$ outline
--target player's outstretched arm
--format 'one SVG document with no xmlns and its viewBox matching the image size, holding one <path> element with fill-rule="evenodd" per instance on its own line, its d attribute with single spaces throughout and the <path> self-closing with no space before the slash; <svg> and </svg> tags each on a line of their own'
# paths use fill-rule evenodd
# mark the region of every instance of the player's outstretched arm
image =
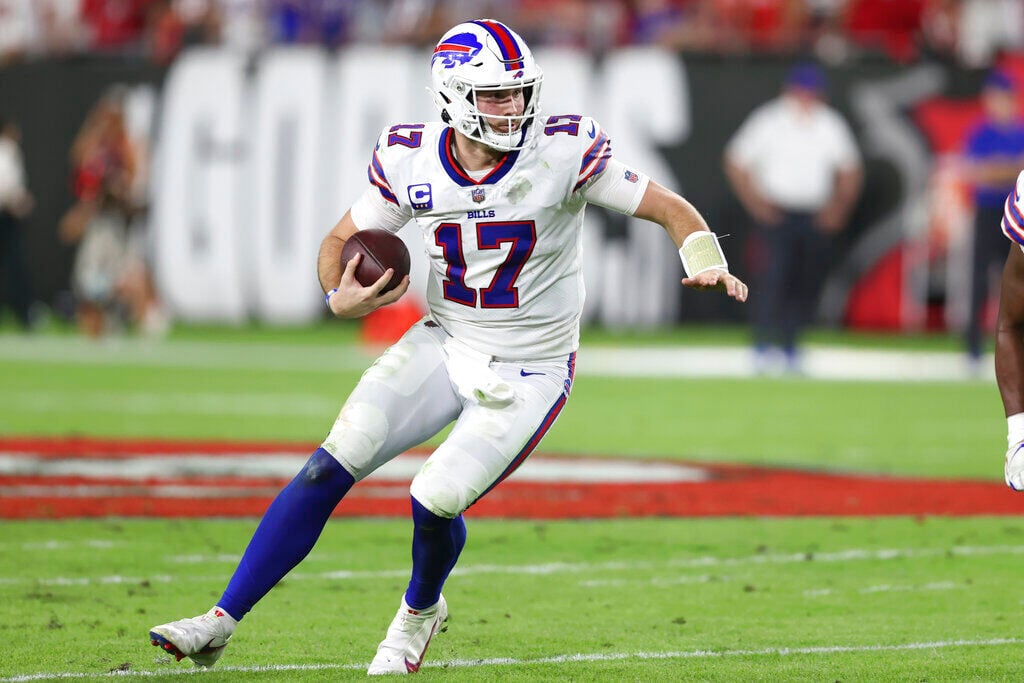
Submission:
<svg viewBox="0 0 1024 683">
<path fill-rule="evenodd" d="M 334 290 L 327 298 L 328 305 L 335 316 L 341 318 L 357 318 L 396 301 L 404 295 L 410 285 L 408 275 L 398 287 L 385 294 L 379 294 L 393 275 L 393 270 L 389 268 L 377 281 L 368 287 L 362 287 L 355 278 L 355 271 L 358 264 L 359 255 L 349 261 L 342 270 L 341 253 L 348 238 L 358 230 L 348 211 L 342 218 L 332 229 L 322 241 L 318 256 L 318 277 L 325 294 Z"/>
<path fill-rule="evenodd" d="M 1008 449 L 1006 454 L 1004 474 L 1007 485 L 1016 490 L 1024 490 L 1024 253 L 1015 242 L 1010 248 L 1002 275 L 996 335 L 995 366 L 997 382 L 1008 421 Z"/>
<path fill-rule="evenodd" d="M 634 214 L 636 216 L 659 224 L 667 231 L 677 248 L 682 248 L 687 237 L 699 231 L 711 232 L 708 225 L 697 209 L 684 198 L 651 180 Z M 741 302 L 746 301 L 749 291 L 747 285 L 726 270 L 712 268 L 682 279 L 682 285 L 697 289 L 712 289 L 726 292 L 729 297 Z"/>
</svg>

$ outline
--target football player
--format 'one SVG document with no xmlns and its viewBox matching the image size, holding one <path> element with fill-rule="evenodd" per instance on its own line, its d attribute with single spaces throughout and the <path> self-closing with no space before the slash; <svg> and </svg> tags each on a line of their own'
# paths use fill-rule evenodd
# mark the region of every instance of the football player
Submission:
<svg viewBox="0 0 1024 683">
<path fill-rule="evenodd" d="M 430 641 L 447 619 L 448 607 L 440 592 L 467 539 L 463 513 L 523 463 L 562 411 L 572 387 L 584 295 L 580 248 L 584 208 L 589 202 L 661 224 L 679 251 L 689 288 L 720 290 L 740 302 L 747 299 L 747 286 L 731 273 L 715 236 L 693 205 L 612 156 L 611 139 L 596 121 L 583 115 L 539 116 L 542 73 L 522 38 L 497 20 L 460 23 L 443 36 L 432 54 L 431 83 L 441 122 L 394 125 L 383 131 L 370 158 L 367 189 L 323 240 L 317 265 L 329 309 L 340 318 L 356 318 L 398 300 L 408 290 L 407 278 L 392 292 L 380 294 L 393 272 L 389 269 L 373 286 L 363 287 L 353 278 L 358 257 L 341 266 L 340 255 L 346 239 L 360 229 L 381 228 L 395 232 L 411 221 L 422 233 L 430 264 L 427 298 L 430 312 L 369 367 L 347 400 L 325 441 L 266 512 L 223 596 L 206 615 L 153 627 L 150 640 L 172 653 L 209 667 L 219 658 L 238 621 L 311 550 L 327 520 L 350 487 L 399 454 L 455 423 L 447 439 L 433 452 L 411 483 L 413 567 L 407 590 L 369 668 L 369 674 L 416 672 Z"/>
<path fill-rule="evenodd" d="M 1024 490 L 1024 170 L 1017 178 L 1015 189 L 1006 198 L 1001 226 L 1005 235 L 1013 241 L 1002 274 L 995 349 L 995 372 L 1008 424 L 1008 449 L 1005 456 L 1004 475 L 1007 485 L 1018 492 Z"/>
</svg>

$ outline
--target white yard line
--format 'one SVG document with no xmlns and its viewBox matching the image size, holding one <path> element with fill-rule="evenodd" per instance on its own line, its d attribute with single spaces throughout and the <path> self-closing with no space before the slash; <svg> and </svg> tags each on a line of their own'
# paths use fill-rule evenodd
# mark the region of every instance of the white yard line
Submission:
<svg viewBox="0 0 1024 683">
<path fill-rule="evenodd" d="M 29 337 L 5 333 L 0 336 L 0 361 L 26 361 L 59 364 L 127 365 L 153 367 L 180 367 L 266 371 L 361 371 L 367 367 L 376 353 L 354 345 L 213 342 L 124 338 L 94 342 L 76 337 Z M 808 378 L 838 380 L 909 381 L 994 381 L 994 371 L 990 356 L 974 367 L 961 352 L 886 350 L 814 345 L 806 347 L 802 373 Z M 671 378 L 690 377 L 751 377 L 756 370 L 751 350 L 745 347 L 686 346 L 645 346 L 627 347 L 583 346 L 577 358 L 577 373 L 586 376 Z"/>
<path fill-rule="evenodd" d="M 883 594 L 898 592 L 917 592 L 954 590 L 968 588 L 968 585 L 947 581 L 916 585 L 900 585 L 882 584 L 869 586 L 857 589 L 841 589 L 829 588 L 807 589 L 802 592 L 803 596 L 811 598 L 837 595 L 855 592 L 862 595 Z"/>
<path fill-rule="evenodd" d="M 824 655 L 845 653 L 898 652 L 973 647 L 1015 646 L 1024 643 L 1024 639 L 1014 638 L 993 638 L 995 639 L 930 641 L 882 645 L 831 645 L 808 647 L 780 647 L 734 650 L 705 650 L 619 653 L 586 653 L 566 654 L 535 658 L 513 658 L 459 659 L 424 663 L 424 668 L 475 668 L 493 666 L 521 667 L 542 664 L 577 663 L 637 660 L 709 659 L 742 657 L 752 658 L 809 655 Z M 115 671 L 105 674 L 69 672 L 24 674 L 1 679 L 2 683 L 90 678 L 120 678 L 202 674 L 204 670 L 183 666 L 158 670 Z M 219 666 L 214 671 L 228 673 L 248 673 L 347 670 L 365 670 L 369 664 L 295 664 L 287 665 L 245 667 L 241 666 Z"/>
<path fill-rule="evenodd" d="M 957 546 L 945 548 L 850 549 L 824 553 L 759 554 L 728 558 L 709 556 L 653 562 L 551 563 L 528 565 L 499 565 L 483 564 L 460 566 L 453 570 L 452 575 L 464 576 L 501 574 L 536 576 L 606 572 L 633 572 L 642 570 L 685 569 L 754 566 L 770 564 L 836 563 L 928 559 L 943 557 L 966 557 L 1013 556 L 1024 555 L 1024 545 L 1000 546 Z M 187 574 L 183 576 L 164 575 L 143 577 L 106 576 L 96 577 L 41 577 L 32 579 L 0 577 L 0 584 L 18 584 L 75 586 L 151 582 L 218 582 L 226 580 L 227 576 L 200 576 Z M 288 575 L 289 581 L 308 580 L 370 580 L 408 576 L 408 568 L 385 570 L 339 570 L 320 572 L 294 572 Z M 228 555 L 206 556 L 172 556 L 163 559 L 168 562 L 183 564 L 196 564 L 201 562 L 222 563 L 231 559 Z"/>
</svg>

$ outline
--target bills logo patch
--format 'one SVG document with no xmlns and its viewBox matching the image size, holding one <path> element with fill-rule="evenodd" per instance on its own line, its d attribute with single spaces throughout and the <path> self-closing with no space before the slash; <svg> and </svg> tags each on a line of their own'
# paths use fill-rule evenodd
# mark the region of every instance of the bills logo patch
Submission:
<svg viewBox="0 0 1024 683">
<path fill-rule="evenodd" d="M 472 201 L 475 203 L 480 203 L 484 201 L 486 196 L 484 188 L 474 188 L 471 193 Z"/>
<path fill-rule="evenodd" d="M 625 180 L 631 183 L 637 183 L 639 180 L 639 175 L 632 171 L 626 169 L 624 176 Z"/>
<path fill-rule="evenodd" d="M 479 53 L 483 46 L 471 32 L 454 34 L 436 47 L 432 57 L 432 65 L 440 59 L 444 68 L 451 68 L 468 62 Z"/>
</svg>

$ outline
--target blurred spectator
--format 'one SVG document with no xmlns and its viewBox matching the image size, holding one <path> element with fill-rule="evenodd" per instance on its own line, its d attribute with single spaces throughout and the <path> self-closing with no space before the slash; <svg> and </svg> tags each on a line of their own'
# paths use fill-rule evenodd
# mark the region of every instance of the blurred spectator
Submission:
<svg viewBox="0 0 1024 683">
<path fill-rule="evenodd" d="M 962 64 L 972 67 L 981 67 L 990 65 L 1000 50 L 1019 49 L 1024 48 L 1024 3 L 1020 0 L 962 0 L 959 39 L 959 53 Z"/>
<path fill-rule="evenodd" d="M 273 44 L 317 44 L 329 48 L 336 48 L 349 41 L 352 36 L 354 19 L 359 9 L 360 0 L 269 0 L 267 17 L 269 26 L 269 38 Z"/>
<path fill-rule="evenodd" d="M 843 29 L 853 43 L 863 48 L 878 51 L 895 60 L 905 62 L 917 57 L 918 39 L 921 30 L 924 0 L 848 0 L 843 11 Z"/>
<path fill-rule="evenodd" d="M 4 299 L 11 307 L 19 325 L 26 329 L 31 328 L 31 278 L 22 240 L 23 220 L 33 209 L 33 198 L 26 188 L 25 173 L 20 146 L 21 136 L 19 127 L 11 121 L 0 119 L 0 272 L 4 273 L 3 286 Z"/>
<path fill-rule="evenodd" d="M 999 228 L 1002 217 L 1004 201 L 1013 188 L 1018 173 L 1024 165 L 1024 122 L 1018 112 L 1016 85 L 1008 75 L 994 70 L 985 80 L 981 95 L 984 117 L 968 136 L 965 149 L 967 179 L 972 187 L 975 208 L 970 307 L 966 330 L 966 347 L 970 358 L 976 362 L 980 357 L 983 344 L 983 330 L 986 326 L 986 305 L 989 299 L 990 279 L 1006 259 L 1006 242 Z"/>
<path fill-rule="evenodd" d="M 922 51 L 924 55 L 950 60 L 956 60 L 959 45 L 961 28 L 961 0 L 927 0 L 922 12 L 921 25 L 921 35 Z"/>
<path fill-rule="evenodd" d="M 219 42 L 230 49 L 250 54 L 259 49 L 266 41 L 266 5 L 265 0 L 216 0 L 216 7 L 214 12 Z"/>
<path fill-rule="evenodd" d="M 32 0 L 0 0 L 0 65 L 22 59 L 29 54 L 40 49 L 40 35 Z"/>
<path fill-rule="evenodd" d="M 43 51 L 48 54 L 63 55 L 81 52 L 87 47 L 87 43 L 81 10 L 82 0 L 39 0 L 36 4 Z"/>
<path fill-rule="evenodd" d="M 489 11 L 497 8 L 495 3 L 484 0 L 480 3 L 473 0 L 454 0 L 450 2 L 443 2 L 439 0 L 392 0 L 389 5 L 384 23 L 385 29 L 381 35 L 381 41 L 388 43 L 404 44 L 421 47 L 434 46 L 437 36 L 442 34 L 451 26 L 450 17 L 456 21 L 480 18 L 476 11 Z M 501 14 L 495 14 L 494 19 L 503 20 Z M 512 5 L 516 3 L 499 3 L 505 5 Z"/>
<path fill-rule="evenodd" d="M 782 95 L 753 110 L 727 145 L 724 160 L 726 175 L 734 191 L 756 224 L 755 237 L 764 247 L 755 268 L 756 293 L 754 316 L 754 336 L 756 359 L 763 370 L 771 369 L 773 348 L 782 348 L 788 370 L 799 370 L 798 344 L 800 332 L 810 319 L 828 263 L 832 236 L 843 228 L 859 194 L 862 178 L 861 158 L 850 129 L 839 113 L 824 103 L 825 76 L 819 67 L 809 64 L 796 66 L 788 73 Z"/>
<path fill-rule="evenodd" d="M 637 0 L 634 4 L 633 27 L 628 41 L 637 44 L 652 44 L 685 51 L 710 51 L 714 45 L 714 18 L 712 4 L 703 0 Z"/>
<path fill-rule="evenodd" d="M 94 51 L 104 53 L 122 53 L 140 50 L 146 21 L 147 8 L 152 0 L 81 0 L 81 16 L 89 34 L 89 48 Z"/>
<path fill-rule="evenodd" d="M 601 52 L 629 42 L 629 21 L 623 4 L 615 0 L 562 0 L 555 2 L 548 0 L 519 0 L 519 17 L 510 17 L 507 9 L 503 20 L 514 21 L 524 29 L 529 41 L 555 47 L 570 48 Z"/>
<path fill-rule="evenodd" d="M 122 93 L 116 92 L 104 97 L 88 115 L 72 146 L 71 161 L 74 177 L 74 190 L 77 200 L 61 221 L 60 231 L 63 241 L 78 245 L 72 275 L 72 288 L 76 301 L 76 321 L 83 334 L 94 337 L 120 329 L 129 322 L 145 331 L 162 331 L 162 318 L 140 240 L 129 234 L 133 220 L 141 209 L 136 191 L 138 175 L 145 170 L 140 161 L 141 150 L 128 134 Z"/>
<path fill-rule="evenodd" d="M 726 53 L 755 51 L 790 52 L 800 47 L 806 28 L 809 15 L 805 0 L 703 0 L 711 5 L 717 34 L 716 43 L 718 50 Z"/>
<path fill-rule="evenodd" d="M 155 62 L 163 64 L 170 63 L 181 49 L 193 45 L 216 43 L 219 39 L 219 28 L 217 22 L 217 12 L 212 0 L 153 0 L 147 7 L 146 29 L 148 44 L 148 53 Z"/>
</svg>

